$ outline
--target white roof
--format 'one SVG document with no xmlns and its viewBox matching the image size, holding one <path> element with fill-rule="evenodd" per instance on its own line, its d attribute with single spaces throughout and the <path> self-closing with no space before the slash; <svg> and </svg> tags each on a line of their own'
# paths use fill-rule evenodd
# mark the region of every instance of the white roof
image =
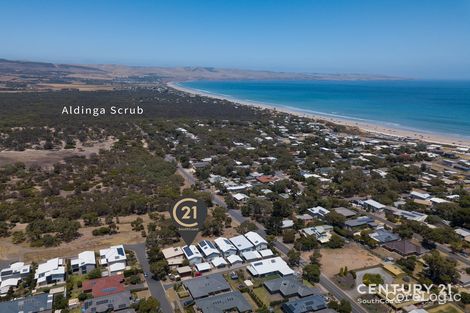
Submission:
<svg viewBox="0 0 470 313">
<path fill-rule="evenodd" d="M 234 254 L 227 257 L 227 260 L 231 263 L 229 264 L 234 264 L 238 262 L 242 263 L 243 261 L 238 255 Z"/>
<path fill-rule="evenodd" d="M 123 245 L 115 245 L 117 246 L 113 246 L 108 249 L 101 249 L 100 252 L 101 263 L 104 264 L 120 261 L 126 260 L 126 256 L 125 251 Z"/>
<path fill-rule="evenodd" d="M 13 263 L 7 268 L 5 268 L 0 271 L 2 273 L 7 271 L 11 271 L 13 275 L 14 274 L 18 273 L 21 274 L 25 274 L 30 272 L 31 265 L 25 265 L 24 262 L 15 262 L 17 263 Z M 1 282 L 1 278 L 0 276 L 0 280 Z M 9 275 L 4 275 L 7 276 Z"/>
<path fill-rule="evenodd" d="M 246 195 L 241 193 L 235 193 L 237 194 L 233 194 L 232 196 L 235 200 L 240 201 L 244 200 L 245 199 L 249 198 L 250 197 Z"/>
<path fill-rule="evenodd" d="M 220 253 L 216 248 L 213 243 L 207 240 L 202 240 L 198 245 L 205 257 L 208 257 L 214 255 L 220 255 Z"/>
<path fill-rule="evenodd" d="M 385 205 L 382 204 L 372 199 L 367 199 L 369 200 L 364 201 L 364 203 L 377 209 L 380 209 L 385 208 Z"/>
<path fill-rule="evenodd" d="M 245 251 L 247 252 L 242 252 L 242 255 L 245 260 L 250 261 L 257 260 L 262 258 L 259 252 L 257 251 Z"/>
<path fill-rule="evenodd" d="M 442 203 L 446 203 L 450 202 L 446 200 L 441 198 L 435 197 L 431 198 L 429 200 L 434 203 L 438 204 Z"/>
<path fill-rule="evenodd" d="M 251 231 L 247 233 L 246 232 L 245 236 L 253 245 L 257 246 L 261 244 L 267 244 L 267 241 L 257 233 L 253 231 Z"/>
<path fill-rule="evenodd" d="M 96 263 L 95 255 L 94 251 L 85 251 L 80 253 L 79 253 L 77 258 L 76 259 L 72 259 L 71 262 L 72 265 L 78 264 L 80 266 L 87 264 L 91 264 L 95 265 Z"/>
<path fill-rule="evenodd" d="M 290 219 L 285 219 L 282 221 L 282 225 L 281 228 L 289 228 L 294 226 L 294 221 Z"/>
<path fill-rule="evenodd" d="M 9 278 L 7 279 L 2 281 L 0 285 L 0 288 L 10 287 L 13 286 L 17 286 L 19 281 L 22 279 L 20 278 Z"/>
<path fill-rule="evenodd" d="M 211 269 L 212 268 L 210 264 L 211 263 L 205 262 L 201 263 L 199 263 L 195 265 L 197 270 L 200 272 L 205 271 L 207 271 Z"/>
<path fill-rule="evenodd" d="M 218 267 L 224 265 L 224 266 L 227 265 L 227 261 L 223 258 L 221 257 L 217 257 L 215 258 L 210 262 L 215 266 L 213 267 Z"/>
<path fill-rule="evenodd" d="M 162 252 L 166 260 L 167 259 L 174 258 L 179 256 L 183 256 L 184 253 L 183 252 L 181 248 L 182 247 L 169 247 L 171 248 L 162 249 Z"/>
<path fill-rule="evenodd" d="M 51 273 L 49 274 L 61 273 L 65 273 L 64 268 L 64 260 L 59 258 L 55 258 L 49 260 L 44 263 L 39 264 L 37 269 L 35 273 L 35 278 L 38 278 L 40 274 Z"/>
<path fill-rule="evenodd" d="M 427 199 L 431 197 L 431 195 L 427 193 L 423 193 L 415 191 L 412 191 L 411 190 L 410 195 L 423 199 Z"/>
<path fill-rule="evenodd" d="M 329 213 L 329 210 L 320 206 L 316 206 L 318 207 L 309 208 L 308 210 L 311 214 L 324 216 L 325 215 Z"/>
<path fill-rule="evenodd" d="M 195 245 L 191 245 L 187 246 L 184 246 L 182 249 L 185 256 L 188 260 L 190 260 L 196 258 L 202 258 L 202 256 L 198 249 L 197 249 Z"/>
<path fill-rule="evenodd" d="M 233 245 L 231 241 L 227 240 L 229 239 L 222 237 L 220 237 L 216 239 L 214 241 L 217 246 L 223 253 L 227 252 L 231 250 L 237 250 L 235 246 Z"/>
<path fill-rule="evenodd" d="M 266 259 L 254 262 L 251 263 L 247 268 L 250 273 L 255 276 L 262 275 L 279 272 L 282 276 L 294 274 L 294 272 L 281 257 L 273 257 L 275 258 Z"/>
<path fill-rule="evenodd" d="M 116 262 L 109 265 L 109 271 L 113 273 L 116 272 L 123 271 L 126 267 L 126 266 L 125 262 Z"/>
<path fill-rule="evenodd" d="M 469 230 L 462 228 L 457 228 L 456 230 L 455 228 L 455 233 L 456 233 L 461 236 L 463 237 L 467 237 L 470 236 L 470 230 Z"/>
<path fill-rule="evenodd" d="M 230 240 L 235 247 L 239 250 L 243 250 L 253 248 L 253 244 L 243 235 L 241 235 L 234 237 L 230 238 Z"/>
<path fill-rule="evenodd" d="M 274 255 L 272 251 L 273 250 L 268 249 L 264 249 L 264 250 L 259 251 L 259 254 L 264 258 L 269 257 Z"/>
</svg>

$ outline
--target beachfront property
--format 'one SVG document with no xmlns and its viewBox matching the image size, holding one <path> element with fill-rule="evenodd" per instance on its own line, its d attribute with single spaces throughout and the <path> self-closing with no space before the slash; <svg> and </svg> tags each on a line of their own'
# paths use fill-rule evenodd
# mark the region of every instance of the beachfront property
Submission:
<svg viewBox="0 0 470 313">
<path fill-rule="evenodd" d="M 245 233 L 245 237 L 254 245 L 255 249 L 259 251 L 262 250 L 266 249 L 268 245 L 266 240 L 257 233 L 253 231 L 252 231 Z"/>
<path fill-rule="evenodd" d="M 195 245 L 188 245 L 190 246 L 185 246 L 182 248 L 184 255 L 189 262 L 190 266 L 191 265 L 197 264 L 203 262 L 203 258 L 201 254 Z"/>
<path fill-rule="evenodd" d="M 79 253 L 77 257 L 70 260 L 71 269 L 73 273 L 87 274 L 88 273 L 92 270 L 96 268 L 96 260 L 94 251 L 86 251 Z"/>
<path fill-rule="evenodd" d="M 124 247 L 123 245 L 117 245 L 111 247 L 107 249 L 102 249 L 99 251 L 100 257 L 100 265 L 107 267 L 107 273 L 109 276 L 116 275 L 121 273 L 126 269 L 127 259 Z"/>
<path fill-rule="evenodd" d="M 255 250 L 255 248 L 253 244 L 243 235 L 239 235 L 229 239 L 232 244 L 237 248 L 239 254 L 240 253 L 247 252 L 247 251 L 251 251 Z"/>
<path fill-rule="evenodd" d="M 62 258 L 55 258 L 39 264 L 35 272 L 35 278 L 38 286 L 43 286 L 58 283 L 65 282 L 65 275 L 66 271 L 65 264 L 65 260 Z"/>
<path fill-rule="evenodd" d="M 214 240 L 214 241 L 216 245 L 221 252 L 223 256 L 224 257 L 228 257 L 228 256 L 236 254 L 238 250 L 237 249 L 232 243 L 232 242 L 228 240 L 229 239 L 222 237 L 220 237 Z"/>
</svg>

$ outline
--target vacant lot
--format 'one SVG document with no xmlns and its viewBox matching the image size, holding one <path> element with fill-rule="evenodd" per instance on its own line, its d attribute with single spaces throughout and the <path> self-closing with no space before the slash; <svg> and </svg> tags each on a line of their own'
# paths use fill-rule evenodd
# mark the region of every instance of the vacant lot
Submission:
<svg viewBox="0 0 470 313">
<path fill-rule="evenodd" d="M 354 243 L 351 243 L 340 249 L 321 249 L 321 256 L 322 272 L 329 277 L 332 277 L 339 272 L 341 268 L 346 266 L 349 270 L 353 270 L 380 264 L 381 260 L 360 246 Z"/>
</svg>

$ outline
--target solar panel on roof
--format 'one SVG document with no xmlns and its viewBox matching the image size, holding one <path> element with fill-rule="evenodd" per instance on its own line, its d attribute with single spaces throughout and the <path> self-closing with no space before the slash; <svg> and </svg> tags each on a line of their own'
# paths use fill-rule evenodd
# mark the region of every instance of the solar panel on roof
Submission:
<svg viewBox="0 0 470 313">
<path fill-rule="evenodd" d="M 207 244 L 210 248 L 215 249 L 214 245 L 211 243 L 213 242 L 207 241 Z"/>
<path fill-rule="evenodd" d="M 187 256 L 192 256 L 193 254 L 192 250 L 188 247 L 187 246 L 182 249 L 185 251 L 185 252 Z"/>
<path fill-rule="evenodd" d="M 118 248 L 117 251 L 119 255 L 124 256 L 124 252 L 123 248 Z"/>
<path fill-rule="evenodd" d="M 205 247 L 206 245 L 206 241 L 201 241 L 199 245 L 202 247 Z"/>
</svg>

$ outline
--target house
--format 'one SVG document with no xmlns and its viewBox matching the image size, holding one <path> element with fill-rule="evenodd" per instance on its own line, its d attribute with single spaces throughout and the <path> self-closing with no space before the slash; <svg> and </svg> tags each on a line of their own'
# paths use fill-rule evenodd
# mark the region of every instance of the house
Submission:
<svg viewBox="0 0 470 313">
<path fill-rule="evenodd" d="M 421 222 L 425 221 L 427 217 L 427 215 L 423 213 L 412 211 L 407 211 L 390 207 L 386 210 L 390 213 L 401 218 L 405 218 L 409 220 Z"/>
<path fill-rule="evenodd" d="M 220 252 L 219 251 L 210 240 L 202 240 L 198 245 L 199 249 L 202 253 L 206 261 L 210 262 L 213 259 L 220 256 Z"/>
<path fill-rule="evenodd" d="M 121 292 L 109 295 L 85 300 L 82 306 L 81 313 L 96 313 L 114 311 L 118 311 L 132 307 L 131 306 L 131 295 L 130 291 L 126 290 Z"/>
<path fill-rule="evenodd" d="M 213 259 L 212 258 L 211 264 L 216 268 L 220 268 L 224 267 L 228 264 L 226 260 L 222 257 L 217 257 Z"/>
<path fill-rule="evenodd" d="M 27 313 L 31 312 L 38 313 L 52 313 L 53 294 L 43 293 L 36 295 L 4 302 L 0 302 L 0 312 L 5 313 L 15 313 L 22 312 Z"/>
<path fill-rule="evenodd" d="M 187 266 L 181 266 L 183 267 L 178 267 L 176 270 L 179 276 L 180 275 L 181 277 L 190 276 L 192 274 L 192 270 L 191 267 Z"/>
<path fill-rule="evenodd" d="M 368 199 L 368 200 L 363 201 L 363 204 L 365 208 L 369 210 L 374 211 L 374 212 L 383 210 L 386 206 L 372 199 Z"/>
<path fill-rule="evenodd" d="M 292 228 L 294 225 L 294 221 L 290 219 L 286 219 L 282 220 L 282 222 L 281 229 L 285 229 Z"/>
<path fill-rule="evenodd" d="M 376 226 L 374 219 L 370 217 L 366 216 L 362 216 L 354 219 L 350 219 L 345 221 L 345 226 L 350 230 L 354 230 L 365 227 L 365 226 L 374 227 Z"/>
<path fill-rule="evenodd" d="M 411 191 L 410 193 L 410 197 L 411 199 L 426 200 L 432 197 L 431 196 L 431 195 L 427 193 L 424 193 L 416 191 Z"/>
<path fill-rule="evenodd" d="M 184 254 L 190 265 L 192 265 L 203 262 L 203 258 L 201 254 L 196 247 L 197 246 L 191 245 L 187 246 L 184 246 L 182 249 Z"/>
<path fill-rule="evenodd" d="M 211 264 L 207 262 L 201 262 L 203 263 L 199 263 L 195 264 L 196 270 L 201 273 L 204 272 L 210 271 L 212 268 Z"/>
<path fill-rule="evenodd" d="M 230 242 L 227 238 L 221 237 L 218 238 L 214 240 L 214 241 L 216 245 L 221 252 L 223 256 L 223 257 L 227 257 L 231 255 L 233 255 L 237 253 L 237 248 L 233 245 L 231 241 Z"/>
<path fill-rule="evenodd" d="M 184 255 L 183 250 L 179 247 L 168 247 L 170 248 L 162 249 L 162 252 L 170 268 L 176 268 L 182 265 L 184 261 Z"/>
<path fill-rule="evenodd" d="M 326 309 L 326 305 L 325 298 L 320 295 L 311 295 L 306 297 L 291 301 L 282 304 L 281 309 L 284 313 L 303 313 L 319 311 L 319 310 Z"/>
<path fill-rule="evenodd" d="M 320 206 L 318 206 L 316 207 L 310 208 L 307 210 L 308 212 L 312 217 L 323 218 L 327 215 L 330 211 Z"/>
<path fill-rule="evenodd" d="M 264 287 L 272 294 L 280 293 L 284 298 L 288 298 L 296 296 L 301 298 L 315 294 L 319 294 L 319 289 L 315 288 L 311 288 L 304 285 L 301 279 L 293 275 L 289 275 L 291 276 L 282 277 L 270 280 L 264 281 Z"/>
<path fill-rule="evenodd" d="M 250 197 L 245 194 L 241 193 L 235 193 L 237 194 L 233 194 L 232 196 L 235 200 L 235 201 L 239 202 L 243 202 L 250 198 Z"/>
<path fill-rule="evenodd" d="M 71 259 L 71 269 L 74 273 L 78 272 L 83 275 L 88 273 L 92 270 L 96 268 L 96 260 L 94 251 L 85 251 L 78 254 L 78 257 Z"/>
<path fill-rule="evenodd" d="M 281 257 L 273 257 L 275 258 L 266 259 L 254 262 L 251 263 L 246 269 L 254 276 L 265 276 L 265 275 L 278 273 L 282 276 L 292 275 L 294 272 Z"/>
<path fill-rule="evenodd" d="M 258 260 L 262 259 L 262 258 L 261 254 L 257 251 L 256 250 L 254 251 L 246 251 L 241 253 L 242 258 L 249 262 Z"/>
<path fill-rule="evenodd" d="M 35 273 L 35 277 L 38 286 L 42 286 L 50 284 L 64 282 L 65 280 L 65 263 L 64 259 L 60 258 L 55 258 L 47 261 L 47 262 L 39 264 L 37 269 Z"/>
<path fill-rule="evenodd" d="M 243 263 L 243 260 L 238 255 L 234 254 L 235 255 L 231 255 L 227 257 L 227 261 L 232 265 L 239 264 Z"/>
<path fill-rule="evenodd" d="M 27 276 L 30 273 L 31 267 L 30 265 L 25 265 L 24 262 L 17 262 L 10 264 L 10 266 L 1 270 L 0 273 L 0 282 L 1 282 L 7 279 L 16 278 L 23 278 Z"/>
<path fill-rule="evenodd" d="M 263 259 L 273 257 L 274 255 L 274 254 L 271 249 L 266 249 L 259 251 L 259 253 Z"/>
<path fill-rule="evenodd" d="M 21 278 L 9 278 L 2 280 L 0 283 L 0 296 L 4 296 L 9 292 L 10 288 L 16 288 L 21 280 Z"/>
<path fill-rule="evenodd" d="M 345 218 L 349 218 L 354 216 L 357 215 L 357 212 L 354 211 L 347 208 L 341 207 L 336 208 L 332 209 L 337 213 L 345 217 Z"/>
<path fill-rule="evenodd" d="M 107 267 L 108 273 L 109 276 L 116 275 L 121 273 L 125 270 L 126 266 L 127 259 L 125 251 L 123 245 L 117 245 L 111 247 L 107 249 L 102 249 L 99 251 L 100 255 L 100 264 Z"/>
<path fill-rule="evenodd" d="M 126 290 L 126 289 L 123 283 L 124 281 L 124 276 L 121 274 L 117 275 L 87 280 L 83 281 L 82 288 L 83 292 L 87 293 L 91 293 L 94 298 L 98 297 L 107 296 L 117 293 L 119 293 Z"/>
<path fill-rule="evenodd" d="M 395 241 L 401 239 L 398 235 L 391 232 L 383 228 L 378 228 L 380 229 L 376 229 L 376 231 L 370 234 L 369 233 L 369 237 L 376 241 L 380 244 L 383 244 L 389 242 Z"/>
<path fill-rule="evenodd" d="M 455 233 L 456 233 L 463 239 L 468 242 L 470 242 L 470 230 L 463 228 L 457 228 L 456 230 L 455 228 Z"/>
<path fill-rule="evenodd" d="M 241 313 L 248 312 L 252 312 L 253 310 L 251 306 L 243 295 L 238 291 L 234 291 L 222 294 L 206 298 L 200 299 L 195 301 L 195 307 L 197 307 L 199 312 L 206 313 L 213 313 L 236 312 Z"/>
<path fill-rule="evenodd" d="M 417 255 L 416 256 L 423 254 L 426 250 L 419 245 L 418 245 L 406 239 L 401 240 L 389 242 L 383 245 L 383 247 L 391 251 L 393 251 L 403 256 Z"/>
<path fill-rule="evenodd" d="M 198 299 L 221 293 L 230 291 L 230 286 L 225 279 L 222 274 L 217 273 L 184 281 L 183 283 L 184 285 L 191 295 L 193 299 Z"/>
<path fill-rule="evenodd" d="M 333 230 L 333 226 L 327 225 L 322 225 L 320 226 L 316 226 L 304 228 L 300 232 L 305 236 L 313 236 L 321 243 L 327 243 L 330 239 L 332 235 L 331 232 Z"/>
<path fill-rule="evenodd" d="M 231 243 L 236 247 L 239 253 L 245 252 L 247 251 L 251 251 L 255 250 L 255 248 L 253 244 L 243 235 L 240 235 L 230 238 Z"/>
<path fill-rule="evenodd" d="M 245 236 L 254 246 L 256 250 L 263 250 L 267 248 L 267 241 L 257 233 L 253 231 L 252 231 L 245 233 Z"/>
<path fill-rule="evenodd" d="M 267 184 L 273 182 L 277 180 L 277 177 L 268 175 L 260 175 L 262 176 L 257 176 L 256 179 L 259 182 L 263 184 Z"/>
</svg>

